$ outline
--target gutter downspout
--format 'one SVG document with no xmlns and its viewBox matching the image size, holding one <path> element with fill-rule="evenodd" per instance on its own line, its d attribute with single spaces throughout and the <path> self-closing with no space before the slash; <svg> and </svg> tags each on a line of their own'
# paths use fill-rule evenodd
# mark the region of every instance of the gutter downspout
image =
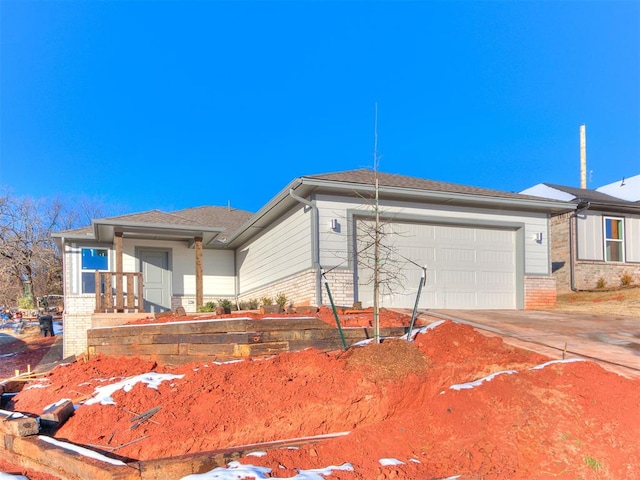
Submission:
<svg viewBox="0 0 640 480">
<path fill-rule="evenodd" d="M 578 215 L 590 207 L 590 202 L 580 202 L 575 212 L 570 215 L 569 220 L 570 254 L 570 287 L 572 291 L 577 292 L 578 290 L 575 286 L 575 273 L 574 271 L 575 267 L 574 263 L 575 249 L 574 244 L 577 240 L 577 238 L 574 238 L 574 219 L 577 219 Z"/>
<path fill-rule="evenodd" d="M 318 227 L 319 220 L 318 209 L 314 201 L 310 201 L 295 194 L 293 188 L 290 188 L 289 195 L 295 200 L 311 208 L 312 214 L 311 223 L 312 221 L 312 260 L 316 273 L 316 299 L 319 306 L 322 304 L 322 284 L 321 286 L 322 274 L 319 262 L 319 225 Z"/>
</svg>

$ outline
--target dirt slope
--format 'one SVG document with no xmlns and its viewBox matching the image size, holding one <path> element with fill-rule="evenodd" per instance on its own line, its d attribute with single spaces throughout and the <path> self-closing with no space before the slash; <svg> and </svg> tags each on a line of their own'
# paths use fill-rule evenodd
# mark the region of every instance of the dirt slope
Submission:
<svg viewBox="0 0 640 480">
<path fill-rule="evenodd" d="M 269 466 L 277 477 L 295 476 L 297 468 L 318 468 L 350 462 L 355 472 L 333 471 L 331 479 L 443 478 L 458 474 L 464 479 L 634 479 L 640 477 L 640 381 L 626 379 L 606 371 L 591 362 L 552 363 L 541 369 L 531 369 L 549 360 L 540 355 L 506 346 L 499 338 L 487 338 L 470 327 L 447 322 L 418 335 L 413 343 L 395 340 L 328 354 L 312 350 L 285 354 L 269 359 L 218 365 L 187 365 L 169 369 L 137 360 L 99 358 L 58 368 L 37 382 L 41 388 L 26 389 L 15 398 L 14 409 L 39 414 L 44 406 L 63 398 L 79 398 L 116 379 L 152 371 L 185 375 L 181 378 L 161 383 L 157 390 L 138 384 L 129 391 L 112 394 L 117 405 L 83 405 L 55 436 L 88 445 L 127 459 L 158 458 L 265 441 L 347 431 L 349 435 L 297 450 L 275 450 L 264 457 L 250 457 L 244 462 Z M 158 413 L 132 431 L 132 416 L 159 407 Z M 509 369 L 514 372 L 499 374 L 473 388 L 449 388 Z M 404 464 L 383 467 L 378 460 L 393 457 Z"/>
</svg>

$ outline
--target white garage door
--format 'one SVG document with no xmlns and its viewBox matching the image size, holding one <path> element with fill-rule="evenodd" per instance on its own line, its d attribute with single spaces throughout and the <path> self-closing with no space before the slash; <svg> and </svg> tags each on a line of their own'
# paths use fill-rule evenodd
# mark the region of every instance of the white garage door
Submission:
<svg viewBox="0 0 640 480">
<path fill-rule="evenodd" d="M 413 308 L 422 271 L 416 264 L 427 266 L 427 279 L 422 291 L 419 308 L 440 308 L 481 309 L 516 308 L 516 265 L 515 230 L 446 225 L 437 225 L 395 222 L 384 226 L 379 257 L 385 263 L 381 268 L 381 306 Z M 358 299 L 366 306 L 373 305 L 373 270 L 372 221 L 359 219 L 357 223 L 357 257 Z M 393 257 L 385 260 L 385 256 Z"/>
</svg>

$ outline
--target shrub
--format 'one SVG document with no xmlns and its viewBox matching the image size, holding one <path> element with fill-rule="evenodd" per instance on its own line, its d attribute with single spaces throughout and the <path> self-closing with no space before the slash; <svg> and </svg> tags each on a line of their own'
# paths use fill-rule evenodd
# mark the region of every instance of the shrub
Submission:
<svg viewBox="0 0 640 480">
<path fill-rule="evenodd" d="M 287 298 L 285 294 L 283 293 L 278 293 L 275 300 L 275 303 L 278 305 L 284 310 L 287 302 Z"/>
<path fill-rule="evenodd" d="M 34 309 L 34 304 L 33 299 L 34 298 L 26 296 L 28 297 L 23 297 L 18 299 L 18 307 L 21 309 Z"/>
<path fill-rule="evenodd" d="M 252 299 L 254 298 L 239 302 L 240 310 L 254 310 L 258 309 L 259 305 L 259 300 L 257 299 Z"/>
<path fill-rule="evenodd" d="M 273 299 L 270 297 L 265 297 L 267 296 L 263 297 L 260 300 L 261 305 L 266 306 L 273 305 Z"/>
<path fill-rule="evenodd" d="M 233 303 L 228 299 L 219 299 L 218 304 L 218 306 L 224 308 L 226 311 L 227 309 L 229 310 L 233 309 Z"/>
<path fill-rule="evenodd" d="M 604 278 L 600 277 L 597 281 L 596 286 L 598 289 L 602 289 L 606 286 L 606 282 Z"/>
<path fill-rule="evenodd" d="M 625 272 L 621 275 L 620 280 L 622 286 L 627 286 L 631 285 L 633 278 L 628 272 Z"/>
<path fill-rule="evenodd" d="M 199 307 L 198 311 L 201 312 L 214 312 L 216 308 L 216 303 L 212 301 L 208 301 L 210 302 L 206 302 L 203 306 Z"/>
</svg>

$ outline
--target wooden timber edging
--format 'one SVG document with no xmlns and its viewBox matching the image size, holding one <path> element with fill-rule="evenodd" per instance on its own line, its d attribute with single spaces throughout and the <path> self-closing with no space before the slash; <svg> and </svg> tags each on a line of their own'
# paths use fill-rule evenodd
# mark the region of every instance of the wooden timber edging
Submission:
<svg viewBox="0 0 640 480">
<path fill-rule="evenodd" d="M 90 479 L 95 480 L 177 480 L 191 474 L 202 474 L 219 467 L 226 467 L 229 462 L 237 460 L 253 452 L 269 451 L 274 449 L 299 447 L 303 445 L 318 443 L 330 438 L 346 435 L 350 432 L 337 433 L 252 444 L 174 457 L 142 461 L 120 461 L 118 465 L 108 461 L 108 457 L 100 457 L 106 454 L 92 449 L 97 455 L 91 456 L 76 449 L 74 445 L 61 442 L 54 444 L 44 440 L 39 435 L 25 436 L 4 435 L 0 447 L 0 456 L 7 461 L 41 472 L 54 475 L 64 480 Z"/>
<path fill-rule="evenodd" d="M 279 353 L 315 348 L 322 351 L 339 350 L 344 347 L 338 329 L 314 317 L 279 317 L 259 319 L 241 318 L 201 320 L 146 324 L 126 325 L 92 328 L 87 332 L 88 354 L 89 358 L 99 355 L 114 356 L 134 356 L 164 364 L 179 364 L 202 361 L 218 361 L 267 356 Z M 350 327 L 342 329 L 347 346 L 373 337 L 373 327 Z M 381 335 L 385 337 L 401 336 L 406 333 L 407 327 L 381 328 Z"/>
</svg>

